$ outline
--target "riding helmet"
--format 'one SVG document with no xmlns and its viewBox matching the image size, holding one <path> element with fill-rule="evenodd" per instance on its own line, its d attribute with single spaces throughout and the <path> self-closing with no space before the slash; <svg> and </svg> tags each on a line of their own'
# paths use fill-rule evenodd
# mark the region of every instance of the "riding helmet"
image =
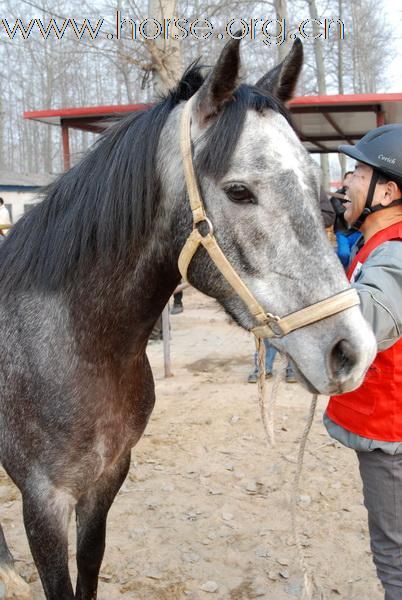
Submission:
<svg viewBox="0 0 402 600">
<path fill-rule="evenodd" d="M 392 180 L 395 178 L 397 183 L 402 181 L 402 124 L 391 124 L 378 127 L 370 131 L 358 141 L 356 145 L 339 145 L 339 151 L 356 160 L 372 167 Z"/>
</svg>

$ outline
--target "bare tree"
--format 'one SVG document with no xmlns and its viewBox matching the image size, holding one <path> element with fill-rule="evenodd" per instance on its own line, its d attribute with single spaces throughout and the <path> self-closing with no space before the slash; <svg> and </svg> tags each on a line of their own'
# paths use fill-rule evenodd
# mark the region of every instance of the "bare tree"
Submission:
<svg viewBox="0 0 402 600">
<path fill-rule="evenodd" d="M 315 63 L 315 69 L 319 95 L 326 95 L 326 75 L 322 43 L 318 37 L 314 37 L 313 43 Z M 329 189 L 330 180 L 329 159 L 327 154 L 321 154 L 320 156 L 322 183 L 324 189 Z M 307 0 L 311 20 L 316 23 L 319 22 L 319 16 L 315 0 Z"/>
<path fill-rule="evenodd" d="M 147 40 L 147 48 L 151 56 L 154 93 L 158 95 L 165 93 L 177 82 L 183 71 L 180 40 L 174 38 L 174 35 L 163 34 L 161 33 L 157 36 L 155 40 Z M 149 15 L 155 20 L 157 27 L 161 26 L 165 30 L 165 24 L 167 19 L 172 19 L 177 13 L 177 0 L 149 0 Z"/>
<path fill-rule="evenodd" d="M 287 0 L 274 0 L 274 6 L 277 19 L 281 22 L 288 23 L 289 19 L 287 5 Z M 278 44 L 278 58 L 280 62 L 284 59 L 288 51 L 288 47 L 286 43 Z"/>
<path fill-rule="evenodd" d="M 256 80 L 288 51 L 289 34 L 300 35 L 298 25 L 304 17 L 319 18 L 326 14 L 337 14 L 345 23 L 345 39 L 339 39 L 335 26 L 328 40 L 304 39 L 305 65 L 299 90 L 301 94 L 364 92 L 384 90 L 386 83 L 386 62 L 393 48 L 388 25 L 379 17 L 382 0 L 356 0 L 352 3 L 341 0 L 217 0 L 118 0 L 114 7 L 106 0 L 3 0 L 5 14 L 11 27 L 19 16 L 27 27 L 30 18 L 40 18 L 45 28 L 52 18 L 60 25 L 64 19 L 74 16 L 78 27 L 86 17 L 93 25 L 100 19 L 104 20 L 99 34 L 94 40 L 87 32 L 79 39 L 70 27 L 59 40 L 51 32 L 45 40 L 36 27 L 25 40 L 18 29 L 9 37 L 0 21 L 0 58 L 2 62 L 2 84 L 0 88 L 0 109 L 2 118 L 0 128 L 0 165 L 12 171 L 58 171 L 62 169 L 60 131 L 58 127 L 22 120 L 22 113 L 26 110 L 105 104 L 145 102 L 154 99 L 154 86 L 157 95 L 172 85 L 182 73 L 183 66 L 200 56 L 203 65 L 210 65 L 229 36 L 227 25 L 232 22 L 232 33 L 253 17 L 265 16 L 267 20 L 286 19 L 288 37 L 285 43 L 264 39 L 260 22 L 256 27 L 257 37 L 253 38 L 244 24 L 245 38 L 242 43 L 242 60 L 251 76 L 250 83 Z M 157 34 L 154 40 L 141 37 L 139 25 L 149 17 L 148 24 L 142 29 L 149 34 L 157 33 L 155 18 L 162 23 L 164 18 L 186 17 L 189 22 L 198 18 L 208 18 L 213 27 L 212 35 L 206 41 L 189 34 L 183 41 Z M 93 138 L 92 134 L 77 132 L 71 133 L 71 149 L 74 156 L 79 157 Z M 116 9 L 121 17 L 121 27 L 117 38 Z M 312 27 L 310 33 L 317 31 Z"/>
</svg>

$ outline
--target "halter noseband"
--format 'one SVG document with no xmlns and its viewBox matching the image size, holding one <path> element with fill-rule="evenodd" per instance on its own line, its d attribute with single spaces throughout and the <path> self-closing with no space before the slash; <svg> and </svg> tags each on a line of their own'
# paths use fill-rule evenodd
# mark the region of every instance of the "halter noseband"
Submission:
<svg viewBox="0 0 402 600">
<path fill-rule="evenodd" d="M 181 251 L 178 261 L 179 271 L 186 281 L 188 267 L 199 246 L 203 246 L 221 273 L 246 305 L 251 313 L 259 324 L 251 330 L 257 337 L 281 337 L 295 330 L 336 314 L 360 303 L 359 297 L 356 290 L 351 288 L 283 317 L 267 313 L 241 279 L 227 259 L 218 244 L 213 232 L 213 225 L 206 215 L 195 175 L 192 158 L 191 135 L 191 109 L 193 102 L 194 95 L 184 107 L 181 119 L 180 138 L 180 145 L 188 196 L 193 216 L 193 229 Z M 205 223 L 208 227 L 208 233 L 202 234 L 197 226 L 201 223 Z"/>
</svg>

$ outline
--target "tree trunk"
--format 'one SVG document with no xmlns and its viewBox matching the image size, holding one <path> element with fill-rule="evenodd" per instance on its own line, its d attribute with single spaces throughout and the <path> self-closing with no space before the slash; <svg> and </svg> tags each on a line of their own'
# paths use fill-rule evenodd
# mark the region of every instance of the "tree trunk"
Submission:
<svg viewBox="0 0 402 600">
<path fill-rule="evenodd" d="M 343 41 L 339 35 L 337 42 L 338 50 L 337 78 L 338 80 L 338 93 L 344 95 L 344 84 L 343 80 L 344 76 L 343 48 Z M 343 154 L 339 154 L 339 161 L 341 169 L 341 174 L 342 178 L 346 168 L 346 156 Z M 338 0 L 338 15 L 340 20 L 343 21 L 343 0 Z"/>
<path fill-rule="evenodd" d="M 159 34 L 155 40 L 147 40 L 147 46 L 151 55 L 152 65 L 153 85 L 154 95 L 159 96 L 166 93 L 180 79 L 182 72 L 182 62 L 180 41 L 173 39 L 171 33 L 166 40 L 163 34 Z M 177 0 L 149 0 L 148 11 L 149 18 L 157 20 L 162 25 L 165 19 L 172 19 L 176 14 Z M 150 33 L 155 29 L 150 27 Z"/>
<path fill-rule="evenodd" d="M 325 70 L 323 53 L 323 49 L 319 38 L 313 40 L 318 89 L 319 95 L 326 95 L 326 87 Z M 320 156 L 322 183 L 325 189 L 329 189 L 330 182 L 329 161 L 328 154 L 321 154 Z M 318 20 L 319 17 L 315 0 L 307 0 L 309 8 L 310 18 Z"/>
<path fill-rule="evenodd" d="M 274 0 L 274 4 L 276 16 L 277 19 L 284 23 L 286 23 L 286 27 L 290 26 L 289 25 L 288 19 L 287 0 Z M 285 57 L 288 51 L 288 46 L 286 42 L 285 42 L 277 46 L 278 54 L 278 61 L 281 62 Z"/>
</svg>

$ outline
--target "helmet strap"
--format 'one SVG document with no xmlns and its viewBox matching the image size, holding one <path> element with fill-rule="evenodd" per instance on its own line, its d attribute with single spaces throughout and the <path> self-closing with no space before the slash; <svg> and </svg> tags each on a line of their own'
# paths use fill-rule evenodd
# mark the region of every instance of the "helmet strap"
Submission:
<svg viewBox="0 0 402 600">
<path fill-rule="evenodd" d="M 369 188 L 367 195 L 365 207 L 363 211 L 359 217 L 350 227 L 350 229 L 359 229 L 369 215 L 378 211 L 393 207 L 393 206 L 402 205 L 402 198 L 396 199 L 386 206 L 379 204 L 372 207 L 372 204 L 375 188 L 377 184 L 380 174 L 379 172 L 374 170 L 372 176 L 370 183 Z"/>
<path fill-rule="evenodd" d="M 381 210 L 393 207 L 393 206 L 402 205 L 402 198 L 400 198 L 392 201 L 391 203 L 386 206 L 384 206 L 380 204 L 375 206 L 371 208 L 371 212 L 373 213 L 378 211 Z"/>
<path fill-rule="evenodd" d="M 378 180 L 380 176 L 380 172 L 375 170 L 373 171 L 367 194 L 365 206 L 362 212 L 357 220 L 353 223 L 351 227 L 359 230 L 361 226 L 369 215 L 375 210 L 371 207 L 374 195 L 375 190 Z"/>
</svg>

